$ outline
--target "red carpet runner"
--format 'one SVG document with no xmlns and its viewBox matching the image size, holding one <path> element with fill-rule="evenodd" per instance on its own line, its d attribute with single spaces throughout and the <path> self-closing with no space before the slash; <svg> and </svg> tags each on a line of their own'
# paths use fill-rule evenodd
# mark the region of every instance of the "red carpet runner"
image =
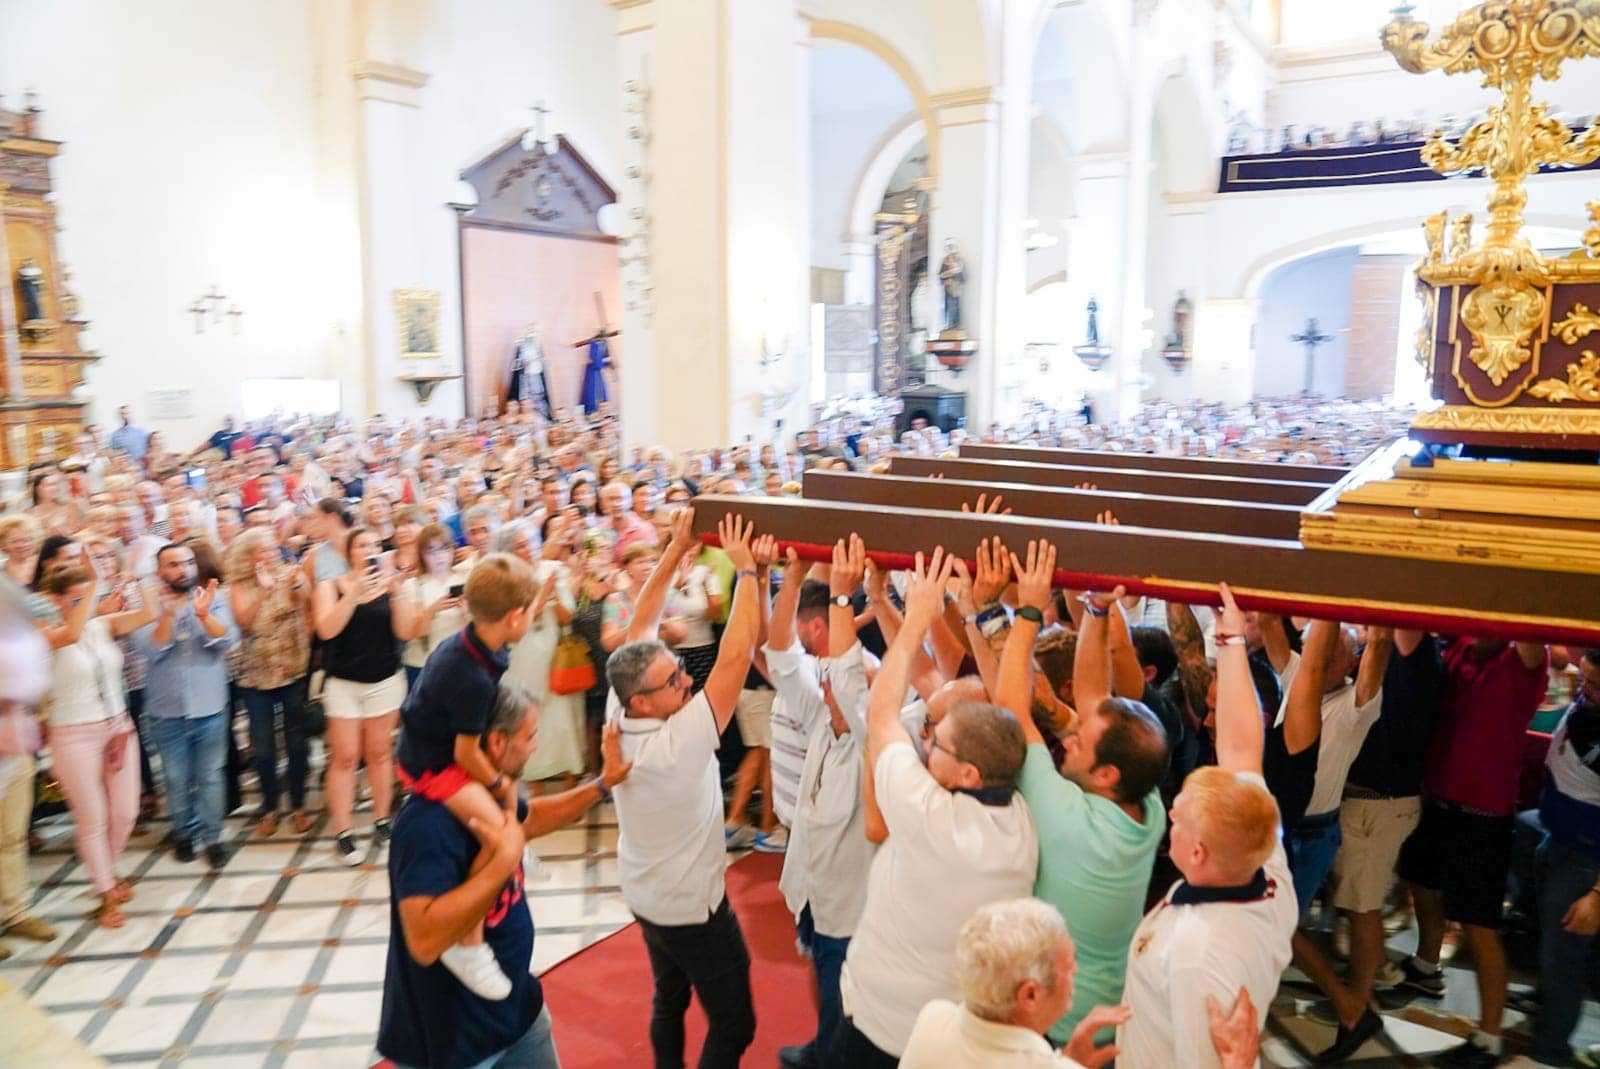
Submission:
<svg viewBox="0 0 1600 1069">
<path fill-rule="evenodd" d="M 565 1069 L 633 1069 L 653 1063 L 648 1033 L 652 983 L 646 948 L 636 923 L 555 966 L 541 977 L 554 1022 L 554 1036 Z M 796 952 L 793 920 L 777 887 L 783 856 L 753 853 L 728 869 L 726 886 L 752 958 L 752 989 L 757 1018 L 757 1035 L 741 1064 L 761 1067 L 776 1066 L 779 1047 L 806 1041 L 815 1033 L 815 1016 L 810 965 Z M 686 1065 L 695 1065 L 705 1033 L 704 1017 L 696 1000 L 686 1015 Z"/>
</svg>

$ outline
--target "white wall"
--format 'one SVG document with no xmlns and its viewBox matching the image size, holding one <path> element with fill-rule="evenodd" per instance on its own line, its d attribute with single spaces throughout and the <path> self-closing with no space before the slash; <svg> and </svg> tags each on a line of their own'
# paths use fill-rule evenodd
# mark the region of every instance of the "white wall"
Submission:
<svg viewBox="0 0 1600 1069">
<path fill-rule="evenodd" d="M 1305 347 L 1289 338 L 1303 332 L 1309 318 L 1316 317 L 1320 333 L 1333 336 L 1331 341 L 1317 348 L 1313 392 L 1334 398 L 1343 394 L 1350 313 L 1351 273 L 1361 253 L 1358 247 L 1349 247 L 1330 251 L 1287 264 L 1271 273 L 1261 287 L 1255 337 L 1254 395 L 1259 396 L 1282 396 L 1299 393 L 1305 385 Z"/>
<path fill-rule="evenodd" d="M 204 7 L 175 0 L 131 4 L 115 0 L 0 0 L 0 89 L 14 103 L 26 86 L 40 93 L 43 135 L 67 142 L 55 168 L 63 256 L 91 327 L 85 341 L 106 356 L 89 374 L 93 419 L 108 421 L 116 404 L 128 400 L 142 419 L 147 388 L 191 387 L 195 417 L 161 424 L 177 445 L 199 439 L 239 405 L 239 382 L 248 377 L 340 378 L 347 410 L 358 410 L 372 381 L 372 407 L 393 413 L 417 410 L 391 360 L 369 373 L 366 309 L 383 309 L 372 336 L 380 346 L 393 344 L 389 289 L 417 285 L 442 291 L 443 364 L 460 368 L 459 291 L 455 217 L 448 208 L 457 174 L 504 135 L 532 122 L 535 100 L 552 106 L 551 127 L 568 135 L 603 176 L 616 183 L 624 152 L 614 12 L 604 0 L 430 0 L 422 13 L 421 56 L 407 58 L 430 78 L 409 115 L 382 114 L 379 129 L 360 130 L 350 71 L 361 47 L 347 0 L 236 0 Z M 383 184 L 369 204 L 368 225 L 413 251 L 401 264 L 373 263 L 370 283 L 382 300 L 364 299 L 357 166 L 361 142 L 385 146 L 374 166 L 406 169 L 405 182 Z M 237 336 L 225 322 L 197 336 L 185 306 L 215 283 L 246 312 Z M 438 391 L 429 411 L 460 412 L 459 382 Z"/>
<path fill-rule="evenodd" d="M 329 216 L 324 195 L 340 168 L 325 173 L 319 158 L 315 59 L 310 2 L 209 4 L 201 18 L 192 3 L 0 0 L 0 87 L 14 103 L 24 87 L 37 87 L 43 109 L 41 133 L 67 143 L 54 165 L 62 258 L 70 265 L 84 316 L 94 322 L 84 340 L 106 358 L 89 372 L 92 418 L 106 423 L 123 400 L 146 418 L 145 390 L 186 386 L 193 391 L 195 418 L 158 424 L 179 447 L 210 433 L 223 411 L 237 410 L 240 379 L 258 376 L 332 377 L 359 353 L 360 334 L 350 296 L 356 269 L 353 220 Z M 197 336 L 185 307 L 215 283 L 246 313 L 237 336 L 225 321 Z"/>
</svg>

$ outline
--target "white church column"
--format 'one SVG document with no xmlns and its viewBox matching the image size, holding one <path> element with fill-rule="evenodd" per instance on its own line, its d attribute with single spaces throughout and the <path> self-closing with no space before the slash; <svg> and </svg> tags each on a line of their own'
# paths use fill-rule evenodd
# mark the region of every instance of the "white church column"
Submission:
<svg viewBox="0 0 1600 1069">
<path fill-rule="evenodd" d="M 1121 330 L 1124 304 L 1124 258 L 1143 253 L 1133 248 L 1122 234 L 1128 194 L 1128 158 L 1123 152 L 1076 156 L 1071 167 L 1078 178 L 1074 199 L 1075 210 L 1067 238 L 1067 276 L 1077 291 L 1097 300 L 1100 341 L 1115 352 L 1104 373 L 1091 376 L 1091 398 L 1097 419 L 1115 419 L 1119 383 L 1129 376 L 1138 381 L 1140 352 L 1126 348 Z M 1072 322 L 1083 323 L 1084 309 L 1072 309 Z M 1074 345 L 1084 340 L 1075 334 Z"/>
<path fill-rule="evenodd" d="M 1121 314 L 1113 333 L 1118 352 L 1111 370 L 1114 384 L 1109 406 L 1097 408 L 1098 418 L 1110 420 L 1130 416 L 1139 406 L 1143 355 L 1153 331 L 1158 342 L 1161 335 L 1161 312 L 1145 305 L 1146 254 L 1153 166 L 1151 154 L 1151 111 L 1154 99 L 1147 79 L 1139 75 L 1136 61 L 1129 96 L 1130 121 L 1121 224 L 1122 263 Z M 1133 52 L 1137 61 L 1139 49 L 1136 44 Z"/>
<path fill-rule="evenodd" d="M 627 78 L 638 60 L 649 73 L 652 104 L 648 150 L 652 327 L 650 374 L 634 367 L 642 354 L 623 337 L 627 436 L 630 441 L 657 440 L 677 450 L 771 436 L 779 419 L 790 434 L 803 419 L 808 358 L 808 208 L 803 28 L 792 0 L 710 5 L 699 0 L 616 1 Z M 651 57 L 689 57 L 696 62 L 660 62 Z"/>
<path fill-rule="evenodd" d="M 941 94 L 932 98 L 940 127 L 939 174 L 934 192 L 930 226 L 929 281 L 936 284 L 948 241 L 954 240 L 965 262 L 966 277 L 962 300 L 963 329 L 979 343 L 979 353 L 959 376 L 939 373 L 938 365 L 930 358 L 930 381 L 967 392 L 967 426 L 981 432 L 994 419 L 1001 382 L 996 317 L 996 266 L 998 254 L 998 216 L 1000 141 L 999 105 L 987 87 L 966 92 Z"/>
</svg>

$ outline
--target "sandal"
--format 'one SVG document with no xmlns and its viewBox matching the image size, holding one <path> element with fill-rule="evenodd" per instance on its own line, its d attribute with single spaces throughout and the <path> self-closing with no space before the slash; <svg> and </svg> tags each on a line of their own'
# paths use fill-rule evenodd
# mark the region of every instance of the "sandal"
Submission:
<svg viewBox="0 0 1600 1069">
<path fill-rule="evenodd" d="M 296 834 L 304 835 L 311 829 L 314 823 L 314 817 L 303 810 L 296 810 L 293 814 L 291 820 L 292 826 Z"/>
<path fill-rule="evenodd" d="M 120 928 L 125 924 L 126 918 L 119 908 L 118 903 L 108 896 L 101 905 L 92 910 L 89 915 L 100 927 L 113 929 Z"/>
<path fill-rule="evenodd" d="M 125 879 L 119 877 L 112 891 L 107 894 L 116 904 L 124 904 L 131 901 L 134 896 L 132 885 Z"/>
<path fill-rule="evenodd" d="M 255 830 L 256 837 L 268 838 L 274 835 L 278 829 L 279 817 L 275 810 L 261 814 Z"/>
</svg>

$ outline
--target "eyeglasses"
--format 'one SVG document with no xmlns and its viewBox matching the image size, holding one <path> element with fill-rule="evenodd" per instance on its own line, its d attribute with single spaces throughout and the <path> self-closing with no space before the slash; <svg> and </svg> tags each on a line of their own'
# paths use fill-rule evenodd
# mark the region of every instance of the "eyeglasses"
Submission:
<svg viewBox="0 0 1600 1069">
<path fill-rule="evenodd" d="M 933 750 L 940 750 L 946 753 L 953 759 L 959 762 L 965 762 L 965 759 L 960 756 L 954 749 L 944 744 L 939 740 L 935 731 L 930 731 L 928 737 L 930 752 Z"/>
<path fill-rule="evenodd" d="M 679 655 L 676 659 L 676 669 L 672 676 L 664 682 L 653 687 L 645 688 L 633 692 L 637 695 L 645 695 L 657 692 L 671 687 L 676 690 L 683 690 L 687 689 L 686 679 L 692 681 L 692 677 L 687 670 L 684 659 Z"/>
</svg>

